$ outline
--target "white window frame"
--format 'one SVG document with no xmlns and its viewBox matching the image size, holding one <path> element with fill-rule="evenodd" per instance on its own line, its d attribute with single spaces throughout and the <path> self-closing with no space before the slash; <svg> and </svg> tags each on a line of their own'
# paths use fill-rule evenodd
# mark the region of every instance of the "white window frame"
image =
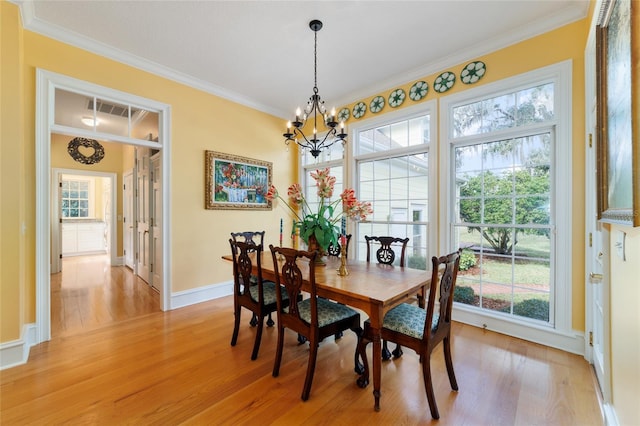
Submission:
<svg viewBox="0 0 640 426">
<path fill-rule="evenodd" d="M 466 323 L 580 354 L 584 351 L 583 334 L 572 329 L 572 235 L 572 136 L 572 61 L 568 60 L 499 81 L 460 92 L 440 99 L 440 174 L 442 191 L 439 200 L 441 222 L 440 231 L 440 246 L 447 252 L 455 249 L 451 244 L 451 219 L 454 214 L 454 194 L 446 188 L 452 188 L 451 172 L 454 160 L 451 154 L 453 144 L 467 142 L 476 136 L 453 138 L 450 123 L 454 107 L 505 92 L 511 92 L 549 82 L 554 82 L 554 120 L 544 124 L 555 128 L 555 146 L 553 154 L 554 166 L 552 188 L 552 207 L 555 211 L 555 247 L 551 249 L 555 256 L 555 267 L 551 272 L 554 283 L 554 302 L 550 307 L 554 312 L 555 323 L 553 327 L 533 324 L 525 320 L 477 310 L 460 304 L 454 304 L 454 320 Z M 519 129 L 504 130 L 505 136 Z"/>
<path fill-rule="evenodd" d="M 438 229 L 437 206 L 438 202 L 437 177 L 437 161 L 438 157 L 437 128 L 438 119 L 437 104 L 435 100 L 431 100 L 372 118 L 352 123 L 349 129 L 350 141 L 345 148 L 345 182 L 349 183 L 348 187 L 354 188 L 357 196 L 359 192 L 357 170 L 357 162 L 399 155 L 408 155 L 427 152 L 429 156 L 428 166 L 429 170 L 429 182 L 428 195 L 429 205 L 427 211 L 427 269 L 431 269 L 429 260 L 438 250 Z M 429 128 L 430 142 L 425 149 L 425 145 L 415 145 L 405 148 L 355 155 L 357 143 L 357 135 L 361 132 L 371 128 L 382 126 L 399 121 L 409 120 L 426 114 L 430 116 Z M 352 240 L 352 247 L 356 248 L 349 255 L 358 258 L 359 245 L 353 243 L 365 238 L 357 234 L 357 227 L 347 228 L 349 229 L 353 235 Z"/>
</svg>

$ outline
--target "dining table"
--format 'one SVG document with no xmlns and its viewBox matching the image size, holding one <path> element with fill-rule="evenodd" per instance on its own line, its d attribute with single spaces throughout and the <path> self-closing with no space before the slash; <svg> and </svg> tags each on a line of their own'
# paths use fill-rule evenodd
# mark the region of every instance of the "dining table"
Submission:
<svg viewBox="0 0 640 426">
<path fill-rule="evenodd" d="M 381 370 L 382 357 L 381 340 L 381 330 L 384 317 L 388 311 L 399 304 L 423 299 L 432 276 L 428 271 L 356 260 L 348 260 L 347 265 L 348 274 L 344 276 L 338 274 L 340 258 L 329 256 L 325 265 L 315 265 L 315 278 L 317 295 L 361 310 L 368 315 L 373 339 L 372 353 L 374 409 L 378 412 L 380 408 Z M 275 270 L 271 251 L 262 251 L 260 260 L 263 279 L 275 281 Z M 299 260 L 303 276 L 307 276 L 308 262 Z M 367 381 L 358 379 L 357 383 L 361 388 L 367 385 Z M 232 261 L 232 255 L 225 255 L 222 259 Z M 253 267 L 257 270 L 257 262 L 252 261 Z M 278 264 L 285 260 L 277 260 Z M 303 283 L 303 287 L 309 283 Z"/>
</svg>

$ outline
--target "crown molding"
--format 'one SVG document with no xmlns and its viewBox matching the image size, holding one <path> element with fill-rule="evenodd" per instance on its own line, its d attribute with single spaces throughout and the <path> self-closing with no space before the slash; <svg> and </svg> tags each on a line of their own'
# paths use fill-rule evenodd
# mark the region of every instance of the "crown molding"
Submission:
<svg viewBox="0 0 640 426">
<path fill-rule="evenodd" d="M 510 33 L 504 34 L 490 39 L 486 39 L 466 49 L 458 51 L 451 55 L 444 57 L 440 60 L 396 75 L 351 93 L 335 100 L 335 105 L 347 105 L 406 84 L 433 74 L 444 71 L 451 67 L 496 51 L 545 33 L 585 18 L 588 12 L 588 2 L 585 3 L 581 11 L 577 11 L 573 8 L 567 8 L 548 17 L 529 23 L 525 26 L 520 27 Z"/>
<path fill-rule="evenodd" d="M 289 112 L 259 103 L 250 98 L 159 64 L 83 36 L 67 29 L 46 23 L 35 16 L 33 2 L 29 0 L 8 0 L 20 7 L 24 28 L 64 43 L 159 76 L 283 119 L 289 116 Z M 466 49 L 458 51 L 435 62 L 396 75 L 347 94 L 335 100 L 335 105 L 346 105 L 442 71 L 453 66 L 482 56 L 579 20 L 585 18 L 588 12 L 588 2 L 585 2 L 582 11 L 569 7 L 552 15 L 520 27 L 510 33 L 482 41 Z"/>
<path fill-rule="evenodd" d="M 34 13 L 33 2 L 28 0 L 8 0 L 19 6 L 24 28 L 28 30 L 89 52 L 185 85 L 193 88 L 228 100 L 274 116 L 282 118 L 287 117 L 287 112 L 256 102 L 247 97 L 219 86 L 206 82 L 170 68 L 113 47 L 64 28 L 44 22 L 36 17 Z"/>
</svg>

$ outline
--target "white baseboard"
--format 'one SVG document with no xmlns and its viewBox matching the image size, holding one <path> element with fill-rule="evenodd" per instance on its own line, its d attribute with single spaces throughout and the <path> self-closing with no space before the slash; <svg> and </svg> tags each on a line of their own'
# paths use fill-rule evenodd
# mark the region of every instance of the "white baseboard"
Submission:
<svg viewBox="0 0 640 426">
<path fill-rule="evenodd" d="M 233 280 L 225 282 L 219 283 L 193 289 L 172 293 L 170 303 L 170 309 L 174 309 L 183 307 L 231 295 L 233 294 Z"/>
<path fill-rule="evenodd" d="M 619 422 L 616 414 L 613 405 L 609 404 L 604 404 L 603 406 L 605 425 L 608 426 L 619 426 Z"/>
<path fill-rule="evenodd" d="M 22 335 L 20 339 L 0 344 L 0 371 L 9 368 L 24 364 L 28 361 L 30 348 L 37 342 L 37 332 L 35 323 L 24 326 Z M 179 308 L 233 294 L 233 281 L 229 281 L 185 291 L 173 293 L 171 296 L 171 309 Z"/>
<path fill-rule="evenodd" d="M 482 314 L 454 305 L 453 314 L 453 320 L 482 328 L 525 340 L 584 356 L 585 352 L 585 339 L 584 334 L 576 331 L 568 333 L 561 332 L 550 327 L 538 326 L 528 323 L 521 324 L 516 321 L 508 321 L 503 319 L 498 316 L 493 316 L 489 314 Z"/>
<path fill-rule="evenodd" d="M 36 343 L 36 328 L 35 324 L 28 324 L 23 327 L 22 335 L 20 339 L 0 344 L 0 370 L 6 369 L 20 365 L 25 364 L 28 360 L 30 348 Z"/>
</svg>

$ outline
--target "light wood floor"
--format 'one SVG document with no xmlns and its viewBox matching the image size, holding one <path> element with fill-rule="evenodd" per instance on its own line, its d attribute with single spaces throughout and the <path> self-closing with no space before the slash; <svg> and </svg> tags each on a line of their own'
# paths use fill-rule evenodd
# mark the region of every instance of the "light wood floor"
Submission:
<svg viewBox="0 0 640 426">
<path fill-rule="evenodd" d="M 160 312 L 159 297 L 157 292 L 125 266 L 110 266 L 108 254 L 67 257 L 63 259 L 62 272 L 51 275 L 50 285 L 51 289 L 51 331 L 52 337 L 68 336 L 153 312 Z"/>
<path fill-rule="evenodd" d="M 300 400 L 308 353 L 308 345 L 298 345 L 294 333 L 287 334 L 280 377 L 271 376 L 277 332 L 275 328 L 266 328 L 257 361 L 249 360 L 255 329 L 248 326 L 249 314 L 244 313 L 237 347 L 229 344 L 233 325 L 232 298 L 227 297 L 167 312 L 152 312 L 95 324 L 86 330 L 69 331 L 33 348 L 27 364 L 0 372 L 0 425 L 47 424 L 144 425 L 148 424 L 171 425 L 265 424 L 296 425 L 306 424 L 337 425 L 367 424 L 410 425 L 437 423 L 444 425 L 603 425 L 591 369 L 582 357 L 458 323 L 454 323 L 453 360 L 460 391 L 450 391 L 441 348 L 432 357 L 435 393 L 441 416 L 440 421 L 431 421 L 417 356 L 407 349 L 401 359 L 383 362 L 381 412 L 373 411 L 372 385 L 363 390 L 356 386 L 353 366 L 354 334 L 348 331 L 341 340 L 327 339 L 321 345 L 310 399 L 306 403 Z M 116 301 L 127 297 L 115 296 Z"/>
</svg>

